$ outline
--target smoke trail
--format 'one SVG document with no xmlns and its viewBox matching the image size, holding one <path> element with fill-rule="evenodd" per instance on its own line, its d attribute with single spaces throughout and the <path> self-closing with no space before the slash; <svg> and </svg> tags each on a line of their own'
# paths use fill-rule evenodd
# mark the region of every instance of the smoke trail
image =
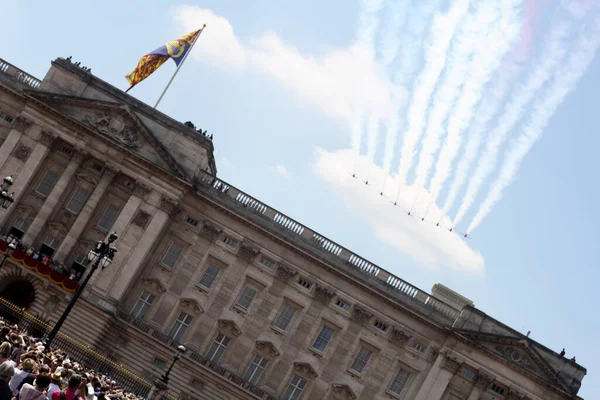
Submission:
<svg viewBox="0 0 600 400">
<path fill-rule="evenodd" d="M 479 225 L 495 204 L 502 196 L 503 189 L 511 183 L 518 170 L 521 161 L 535 143 L 541 136 L 551 117 L 567 95 L 576 87 L 577 83 L 593 59 L 600 44 L 600 17 L 594 24 L 594 32 L 586 32 L 581 35 L 576 46 L 577 50 L 569 55 L 566 65 L 558 70 L 554 77 L 554 82 L 544 92 L 541 97 L 542 101 L 535 103 L 529 121 L 522 127 L 522 135 L 515 139 L 507 155 L 506 160 L 501 170 L 498 178 L 494 183 L 488 195 L 467 230 L 469 234 Z"/>
<path fill-rule="evenodd" d="M 423 146 L 420 154 L 414 186 L 418 188 L 424 187 L 434 161 L 434 156 L 439 148 L 444 131 L 443 126 L 454 103 L 460 94 L 460 90 L 467 78 L 475 50 L 479 47 L 482 39 L 500 16 L 501 11 L 495 2 L 485 2 L 479 4 L 474 14 L 467 15 L 465 22 L 458 31 L 456 39 L 449 51 L 449 61 L 442 79 L 434 96 L 433 104 L 428 116 L 427 127 L 423 139 Z M 494 46 L 486 50 L 492 52 L 499 48 Z M 416 195 L 413 207 L 417 200 Z"/>
<path fill-rule="evenodd" d="M 501 145 L 514 126 L 521 118 L 525 108 L 531 101 L 537 92 L 550 78 L 558 63 L 563 59 L 566 52 L 565 38 L 571 28 L 569 23 L 563 22 L 551 31 L 550 36 L 545 46 L 541 59 L 530 74 L 525 84 L 520 84 L 518 88 L 514 90 L 512 99 L 506 106 L 503 113 L 499 118 L 499 124 L 490 135 L 483 153 L 480 157 L 477 166 L 469 183 L 465 197 L 453 222 L 453 227 L 458 224 L 472 204 L 481 186 L 495 165 L 499 149 Z"/>
<path fill-rule="evenodd" d="M 431 42 L 425 51 L 425 68 L 414 83 L 413 96 L 408 115 L 408 126 L 401 152 L 400 165 L 398 173 L 398 189 L 396 195 L 396 202 L 405 182 L 406 176 L 412 165 L 415 154 L 415 148 L 422 135 L 428 103 L 432 92 L 446 62 L 446 56 L 454 33 L 459 22 L 467 11 L 469 4 L 469 0 L 453 0 L 451 4 L 451 8 L 447 14 L 437 14 L 434 18 L 431 34 Z"/>
<path fill-rule="evenodd" d="M 405 33 L 399 37 L 395 35 L 384 40 L 384 48 L 386 52 L 382 57 L 385 61 L 397 55 L 400 61 L 400 65 L 393 78 L 394 84 L 399 88 L 408 90 L 408 78 L 415 74 L 422 48 L 424 32 L 434 12 L 437 8 L 441 0 L 411 3 L 415 8 L 408 7 L 400 1 L 394 3 L 402 7 L 410 17 L 407 22 Z M 404 120 L 400 120 L 400 116 L 404 111 L 408 102 L 402 97 L 396 97 L 393 102 L 393 107 L 386 125 L 386 135 L 383 162 L 383 169 L 387 176 L 390 171 L 395 151 L 397 135 L 402 128 Z M 400 52 L 396 53 L 399 48 Z"/>
<path fill-rule="evenodd" d="M 487 83 L 514 41 L 518 36 L 521 25 L 521 18 L 522 4 L 521 0 L 511 0 L 502 4 L 496 12 L 504 16 L 492 26 L 493 28 L 479 44 L 468 79 L 448 121 L 447 136 L 437 161 L 435 173 L 430 185 L 431 199 L 425 211 L 426 216 L 430 207 L 436 200 L 452 170 L 452 164 L 462 145 L 461 133 L 469 126 L 473 118 L 476 107 L 480 100 Z"/>
</svg>

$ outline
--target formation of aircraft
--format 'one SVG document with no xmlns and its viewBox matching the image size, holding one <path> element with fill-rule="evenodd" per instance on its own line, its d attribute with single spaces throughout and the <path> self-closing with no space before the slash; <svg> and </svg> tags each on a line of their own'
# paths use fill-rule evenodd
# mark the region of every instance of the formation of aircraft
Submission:
<svg viewBox="0 0 600 400">
<path fill-rule="evenodd" d="M 464 233 L 460 232 L 461 236 L 466 239 L 471 239 L 473 238 L 468 235 L 468 233 Z M 411 209 L 407 211 L 403 211 L 409 216 L 414 216 Z M 443 229 L 448 229 L 449 232 L 454 232 L 454 227 L 446 228 L 442 226 Z M 420 218 L 422 222 L 426 222 L 425 217 L 426 216 L 423 216 Z M 436 227 L 440 227 L 440 221 L 436 222 L 438 223 L 435 223 Z M 367 180 L 365 181 L 361 181 L 363 182 L 367 185 L 369 185 L 369 181 Z M 384 196 L 383 191 L 379 192 L 380 196 Z M 397 201 L 394 201 L 392 205 L 397 206 Z M 352 174 L 352 178 L 356 178 L 356 174 Z"/>
</svg>

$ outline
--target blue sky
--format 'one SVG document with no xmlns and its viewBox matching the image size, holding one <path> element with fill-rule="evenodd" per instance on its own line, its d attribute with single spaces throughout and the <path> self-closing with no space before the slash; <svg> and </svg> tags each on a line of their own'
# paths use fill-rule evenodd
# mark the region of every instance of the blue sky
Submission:
<svg viewBox="0 0 600 400">
<path fill-rule="evenodd" d="M 42 79 L 53 58 L 70 56 L 91 68 L 94 74 L 120 88 L 128 88 L 124 77 L 144 54 L 206 22 L 207 28 L 159 108 L 180 121 L 190 120 L 214 135 L 220 177 L 426 291 L 438 281 L 471 298 L 480 309 L 557 351 L 563 348 L 589 371 L 579 395 L 592 399 L 600 390 L 600 352 L 594 342 L 600 323 L 595 316 L 598 303 L 595 293 L 599 261 L 599 224 L 596 179 L 599 115 L 594 105 L 600 72 L 600 61 L 593 59 L 599 12 L 590 1 L 524 0 L 504 2 L 514 7 L 496 11 L 494 2 L 478 2 L 476 7 L 461 9 L 461 1 L 437 1 L 432 11 L 445 18 L 430 16 L 425 8 L 384 1 L 275 2 L 256 1 L 250 6 L 232 2 L 62 2 L 60 7 L 48 2 L 3 0 L 2 58 Z M 171 61 L 129 93 L 153 105 L 176 66 Z M 446 216 L 440 214 L 471 140 L 478 135 L 482 143 Z M 462 232 L 472 227 L 473 240 L 467 241 L 434 225 L 451 226 L 470 185 L 481 177 L 472 205 L 456 228 Z M 475 218 L 489 192 L 503 195 L 487 209 Z M 409 209 L 420 218 L 427 208 L 426 223 L 401 212 Z M 393 146 L 386 138 L 390 125 L 397 134 Z M 397 175 L 405 175 L 406 184 L 397 191 Z M 353 172 L 373 184 L 368 186 L 349 175 Z M 379 196 L 387 170 L 385 197 Z M 423 33 L 419 33 L 418 19 L 423 18 Z M 494 101 L 493 92 L 506 94 Z M 356 148 L 362 156 L 354 161 Z"/>
</svg>

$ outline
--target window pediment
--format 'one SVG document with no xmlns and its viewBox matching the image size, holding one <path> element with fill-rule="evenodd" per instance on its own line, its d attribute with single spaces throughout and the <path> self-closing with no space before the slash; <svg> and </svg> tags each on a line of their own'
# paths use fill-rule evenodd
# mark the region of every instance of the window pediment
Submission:
<svg viewBox="0 0 600 400">
<path fill-rule="evenodd" d="M 166 287 L 156 278 L 143 278 L 142 281 L 145 290 L 156 295 L 159 295 L 165 292 L 166 292 Z"/>
<path fill-rule="evenodd" d="M 276 357 L 280 355 L 280 353 L 273 343 L 269 341 L 256 341 L 256 347 L 258 350 L 266 352 L 269 356 L 274 357 Z"/>
<path fill-rule="evenodd" d="M 295 362 L 294 365 L 294 370 L 298 373 L 310 378 L 315 379 L 319 376 L 315 369 L 308 363 L 304 362 Z"/>
<path fill-rule="evenodd" d="M 233 320 L 219 319 L 218 321 L 218 325 L 221 332 L 227 336 L 232 337 L 241 335 L 242 331 L 241 330 Z"/>
<path fill-rule="evenodd" d="M 332 392 L 336 394 L 337 396 L 335 397 L 337 397 L 349 400 L 353 400 L 357 399 L 357 396 L 355 392 L 351 389 L 349 385 L 345 384 L 338 383 L 334 383 L 333 385 L 332 383 Z"/>
<path fill-rule="evenodd" d="M 188 314 L 191 315 L 198 315 L 204 312 L 204 311 L 198 301 L 192 298 L 181 298 L 180 301 L 181 306 L 183 311 Z"/>
</svg>

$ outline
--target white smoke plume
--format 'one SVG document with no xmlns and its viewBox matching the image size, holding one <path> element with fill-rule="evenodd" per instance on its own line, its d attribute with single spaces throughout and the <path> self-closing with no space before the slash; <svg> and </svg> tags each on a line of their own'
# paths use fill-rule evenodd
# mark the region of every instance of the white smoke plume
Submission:
<svg viewBox="0 0 600 400">
<path fill-rule="evenodd" d="M 399 1 L 395 3 L 405 10 L 409 15 L 404 32 L 400 37 L 394 35 L 395 43 L 389 38 L 383 42 L 385 49 L 391 52 L 382 56 L 384 61 L 397 55 L 399 62 L 399 67 L 395 72 L 393 78 L 394 85 L 404 91 L 408 91 L 409 78 L 415 74 L 423 45 L 423 34 L 430 21 L 433 14 L 439 5 L 440 0 L 435 0 L 424 2 L 412 2 L 408 5 Z M 386 175 L 390 173 L 392 162 L 394 157 L 398 132 L 402 130 L 404 120 L 399 117 L 405 110 L 407 105 L 406 96 L 400 96 L 396 98 L 387 124 L 383 162 L 383 169 Z M 397 53 L 391 54 L 392 49 L 399 50 Z"/>
<path fill-rule="evenodd" d="M 519 34 L 522 22 L 522 0 L 510 0 L 500 4 L 493 2 L 496 6 L 495 15 L 503 16 L 493 24 L 487 34 L 482 35 L 473 62 L 473 67 L 469 72 L 469 78 L 464 87 L 460 98 L 453 109 L 447 125 L 447 137 L 438 158 L 435 173 L 430 185 L 431 200 L 424 213 L 426 216 L 432 203 L 436 201 L 438 195 L 452 170 L 452 164 L 461 147 L 463 137 L 461 133 L 468 128 L 473 118 L 476 107 L 480 100 L 486 85 Z"/>
<path fill-rule="evenodd" d="M 413 96 L 408 115 L 408 129 L 405 134 L 400 159 L 400 167 L 398 171 L 398 190 L 396 196 L 396 201 L 405 183 L 407 173 L 412 166 L 415 153 L 415 148 L 422 135 L 427 111 L 430 98 L 440 75 L 445 65 L 448 50 L 458 24 L 468 10 L 469 0 L 455 0 L 450 3 L 450 10 L 445 14 L 437 14 L 434 18 L 431 33 L 431 40 L 425 51 L 425 66 L 423 72 L 419 75 L 414 84 Z"/>
<path fill-rule="evenodd" d="M 566 65 L 556 71 L 553 82 L 539 97 L 540 101 L 536 102 L 528 122 L 523 126 L 521 135 L 514 140 L 506 157 L 498 177 L 492 185 L 489 193 L 467 230 L 467 233 L 471 233 L 485 217 L 496 203 L 501 199 L 504 188 L 510 184 L 518 170 L 522 160 L 534 144 L 541 136 L 551 117 L 567 95 L 575 88 L 579 80 L 593 59 L 600 44 L 600 18 L 594 22 L 594 30 L 582 33 L 575 47 L 575 51 L 571 50 Z"/>
<path fill-rule="evenodd" d="M 468 14 L 458 32 L 449 52 L 449 61 L 434 96 L 427 123 L 427 128 L 423 137 L 423 144 L 416 172 L 415 187 L 424 187 L 434 162 L 434 157 L 440 146 L 444 130 L 443 126 L 456 100 L 461 93 L 461 88 L 470 74 L 471 62 L 476 68 L 480 67 L 473 58 L 475 51 L 481 46 L 482 40 L 491 26 L 498 25 L 501 11 L 496 2 L 483 2 L 478 4 L 474 13 Z M 493 53 L 504 51 L 503 46 L 497 46 L 495 42 L 493 46 L 482 51 Z"/>
<path fill-rule="evenodd" d="M 515 125 L 520 121 L 527 105 L 532 101 L 537 93 L 550 78 L 560 62 L 564 57 L 567 50 L 565 39 L 570 30 L 570 23 L 564 21 L 552 29 L 539 61 L 529 75 L 525 84 L 521 84 L 513 91 L 511 99 L 498 119 L 499 124 L 490 134 L 483 152 L 473 173 L 462 203 L 453 222 L 453 226 L 457 226 L 471 206 L 482 185 L 495 166 L 499 150 L 502 144 Z"/>
</svg>

